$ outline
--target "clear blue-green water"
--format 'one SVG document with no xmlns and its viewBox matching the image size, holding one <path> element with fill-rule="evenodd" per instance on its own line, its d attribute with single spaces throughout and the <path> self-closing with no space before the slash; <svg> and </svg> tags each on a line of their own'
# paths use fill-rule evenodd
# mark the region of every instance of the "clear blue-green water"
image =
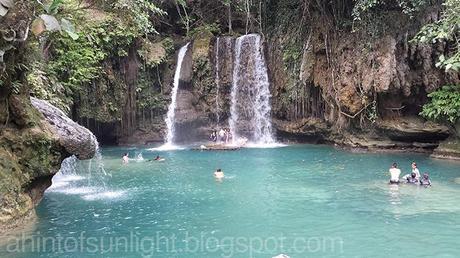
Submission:
<svg viewBox="0 0 460 258">
<path fill-rule="evenodd" d="M 0 257 L 270 257 L 283 254 L 293 257 L 460 257 L 460 178 L 460 163 L 430 159 L 425 155 L 405 154 L 359 154 L 342 151 L 326 146 L 299 145 L 272 149 L 247 149 L 231 152 L 205 152 L 185 150 L 160 153 L 167 159 L 163 162 L 132 161 L 126 166 L 121 164 L 122 153 L 128 151 L 132 157 L 141 152 L 146 160 L 153 158 L 157 153 L 138 148 L 127 149 L 117 148 L 103 148 L 104 166 L 112 177 L 106 177 L 105 187 L 97 180 L 88 181 L 86 172 L 79 172 L 80 179 L 72 174 L 70 182 L 60 182 L 48 191 L 37 209 L 38 222 L 15 238 L 10 237 L 2 243 Z M 426 188 L 409 185 L 393 186 L 386 184 L 389 176 L 386 172 L 391 163 L 398 162 L 404 174 L 408 172 L 412 160 L 418 162 L 421 172 L 429 171 L 434 187 Z M 211 174 L 218 166 L 227 174 L 223 182 L 216 182 Z"/>
</svg>

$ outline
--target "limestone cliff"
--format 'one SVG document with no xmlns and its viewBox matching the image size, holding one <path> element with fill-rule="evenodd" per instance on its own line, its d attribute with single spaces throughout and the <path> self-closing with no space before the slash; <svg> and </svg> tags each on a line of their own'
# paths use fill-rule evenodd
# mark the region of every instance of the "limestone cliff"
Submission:
<svg viewBox="0 0 460 258">
<path fill-rule="evenodd" d="M 3 49 L 0 65 L 0 187 L 0 232 L 10 229 L 22 224 L 33 216 L 35 206 L 41 199 L 46 188 L 50 186 L 52 177 L 59 169 L 63 159 L 73 154 L 78 155 L 82 158 L 90 158 L 94 155 L 96 147 L 93 136 L 89 131 L 72 122 L 53 107 L 38 100 L 33 101 L 43 108 L 44 116 L 36 109 L 32 105 L 29 95 L 29 86 L 25 80 L 25 59 L 27 55 L 29 31 L 28 26 L 24 21 L 32 16 L 35 3 L 31 1 L 15 1 L 15 5 L 11 7 L 5 17 L 1 17 L 0 28 L 2 35 L 0 39 L 0 48 Z M 13 33 L 17 37 L 7 37 L 4 33 Z"/>
</svg>

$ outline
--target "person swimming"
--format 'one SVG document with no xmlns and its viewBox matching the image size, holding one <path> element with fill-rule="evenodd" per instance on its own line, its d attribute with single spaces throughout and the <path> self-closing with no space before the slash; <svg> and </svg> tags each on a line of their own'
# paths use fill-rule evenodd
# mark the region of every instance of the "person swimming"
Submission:
<svg viewBox="0 0 460 258">
<path fill-rule="evenodd" d="M 129 159 L 128 155 L 130 155 L 128 153 L 124 153 L 123 158 L 122 156 L 122 160 L 123 164 L 125 164 L 129 163 Z"/>
<path fill-rule="evenodd" d="M 224 174 L 222 170 L 219 168 L 214 172 L 214 177 L 219 180 L 222 180 L 224 178 Z"/>
<path fill-rule="evenodd" d="M 419 181 L 416 176 L 416 173 L 414 172 L 412 172 L 410 176 L 410 178 L 409 176 L 406 180 L 406 183 L 411 184 L 415 184 L 419 183 Z"/>
<path fill-rule="evenodd" d="M 401 171 L 398 167 L 397 169 L 397 163 L 393 163 L 390 169 L 389 168 L 390 176 L 390 184 L 399 184 L 399 177 L 401 173 Z"/>
<path fill-rule="evenodd" d="M 420 185 L 427 187 L 431 186 L 431 180 L 429 179 L 429 175 L 426 173 L 425 172 L 420 180 Z"/>
<path fill-rule="evenodd" d="M 159 157 L 161 156 L 157 155 L 154 160 L 155 161 L 163 161 L 166 159 Z"/>
</svg>

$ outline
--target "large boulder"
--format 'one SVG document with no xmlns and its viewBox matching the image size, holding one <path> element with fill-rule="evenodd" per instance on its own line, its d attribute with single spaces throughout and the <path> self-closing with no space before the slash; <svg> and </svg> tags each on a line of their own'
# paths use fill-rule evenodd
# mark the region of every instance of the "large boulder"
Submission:
<svg viewBox="0 0 460 258">
<path fill-rule="evenodd" d="M 55 107 L 46 101 L 31 97 L 31 101 L 33 106 L 42 113 L 56 135 L 59 139 L 60 144 L 64 147 L 67 152 L 74 155 L 80 159 L 91 159 L 95 154 L 97 146 L 97 142 L 95 136 L 86 128 L 76 123 L 68 117 L 59 109 Z"/>
</svg>

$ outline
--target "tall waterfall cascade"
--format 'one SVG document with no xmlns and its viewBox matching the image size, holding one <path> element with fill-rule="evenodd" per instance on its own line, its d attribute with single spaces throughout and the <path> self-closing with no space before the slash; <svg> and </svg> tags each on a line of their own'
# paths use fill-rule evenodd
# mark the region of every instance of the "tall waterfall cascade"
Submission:
<svg viewBox="0 0 460 258">
<path fill-rule="evenodd" d="M 220 48 L 219 49 L 220 43 L 220 39 L 221 38 L 217 37 L 216 42 L 216 49 L 215 54 L 216 58 L 215 65 L 215 74 L 216 94 L 216 117 L 217 125 L 219 125 L 220 121 L 220 104 L 219 100 L 220 96 L 219 94 L 220 90 L 220 76 L 219 72 L 220 66 L 219 52 Z"/>
<path fill-rule="evenodd" d="M 270 144 L 275 143 L 272 130 L 271 117 L 271 112 L 269 82 L 265 60 L 263 53 L 263 48 L 260 35 L 254 34 L 249 34 L 236 39 L 235 46 L 235 50 L 232 87 L 231 92 L 231 102 L 229 126 L 235 143 L 240 137 L 247 137 L 251 143 L 258 144 Z"/>
<path fill-rule="evenodd" d="M 167 133 L 165 137 L 165 144 L 156 150 L 167 150 L 178 149 L 174 144 L 175 128 L 175 111 L 177 104 L 177 94 L 179 86 L 180 78 L 181 74 L 182 64 L 190 43 L 185 44 L 180 50 L 178 54 L 177 66 L 176 67 L 171 95 L 171 102 L 168 108 L 167 115 L 165 120 L 167 127 Z"/>
</svg>

